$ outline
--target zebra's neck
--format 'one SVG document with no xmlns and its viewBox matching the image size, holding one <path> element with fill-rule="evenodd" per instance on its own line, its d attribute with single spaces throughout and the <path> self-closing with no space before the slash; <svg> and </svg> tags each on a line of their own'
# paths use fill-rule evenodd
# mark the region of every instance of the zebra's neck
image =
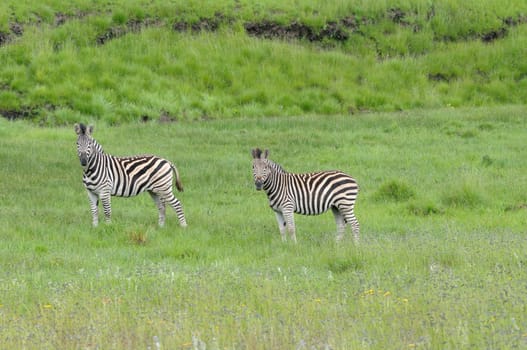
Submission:
<svg viewBox="0 0 527 350">
<path fill-rule="evenodd" d="M 288 173 L 282 166 L 270 160 L 267 160 L 271 171 L 269 175 L 263 185 L 263 189 L 268 193 L 273 191 L 273 190 L 278 182 L 277 178 Z"/>
<path fill-rule="evenodd" d="M 95 139 L 92 139 L 93 145 L 96 152 L 99 153 L 103 154 L 104 152 L 103 148 L 102 147 Z"/>
<path fill-rule="evenodd" d="M 84 171 L 85 175 L 89 176 L 93 174 L 100 172 L 103 167 L 100 166 L 105 163 L 105 158 L 109 156 L 107 155 L 102 152 L 96 152 L 88 159 L 88 164 Z"/>
<path fill-rule="evenodd" d="M 101 171 L 101 163 L 105 162 L 105 158 L 110 155 L 105 154 L 103 148 L 96 140 L 92 138 L 91 141 L 92 143 L 93 153 L 88 161 L 88 166 L 84 169 L 85 176 L 90 177 L 97 173 Z"/>
</svg>

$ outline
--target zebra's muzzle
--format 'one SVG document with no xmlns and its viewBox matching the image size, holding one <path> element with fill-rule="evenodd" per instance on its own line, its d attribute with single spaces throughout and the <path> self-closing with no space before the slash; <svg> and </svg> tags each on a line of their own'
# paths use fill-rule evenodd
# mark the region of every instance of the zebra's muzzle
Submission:
<svg viewBox="0 0 527 350">
<path fill-rule="evenodd" d="M 87 157 L 82 157 L 82 155 L 79 159 L 81 164 L 81 166 L 85 167 L 88 164 Z"/>
<path fill-rule="evenodd" d="M 255 184 L 256 190 L 262 190 L 263 183 L 260 181 L 256 181 Z"/>
</svg>

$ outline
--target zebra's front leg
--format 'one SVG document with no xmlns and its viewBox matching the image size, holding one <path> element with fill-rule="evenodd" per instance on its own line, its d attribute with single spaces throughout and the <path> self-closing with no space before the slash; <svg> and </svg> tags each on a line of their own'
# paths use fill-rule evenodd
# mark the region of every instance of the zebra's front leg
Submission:
<svg viewBox="0 0 527 350">
<path fill-rule="evenodd" d="M 98 225 L 98 196 L 94 193 L 88 190 L 87 191 L 90 204 L 90 207 L 92 215 L 92 223 L 93 227 L 97 227 Z"/>
<path fill-rule="evenodd" d="M 282 213 L 283 212 L 275 211 L 275 213 L 281 236 L 283 242 L 285 242 L 287 240 L 286 235 L 286 222 Z"/>
<path fill-rule="evenodd" d="M 291 240 L 295 243 L 297 243 L 296 236 L 296 231 L 294 219 L 294 214 L 292 209 L 285 209 L 283 212 L 283 216 L 285 220 L 286 224 L 287 232 L 288 230 Z"/>
<path fill-rule="evenodd" d="M 111 223 L 111 195 L 109 194 L 102 194 L 101 193 L 100 198 L 103 208 L 105 216 L 105 219 L 106 223 Z"/>
</svg>

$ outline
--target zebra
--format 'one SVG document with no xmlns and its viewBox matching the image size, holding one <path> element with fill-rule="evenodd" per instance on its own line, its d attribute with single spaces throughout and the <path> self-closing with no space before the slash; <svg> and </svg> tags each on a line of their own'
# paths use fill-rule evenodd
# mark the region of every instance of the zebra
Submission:
<svg viewBox="0 0 527 350">
<path fill-rule="evenodd" d="M 163 228 L 165 221 L 165 206 L 167 203 L 175 210 L 181 227 L 186 227 L 187 225 L 181 202 L 175 197 L 172 190 L 173 182 L 173 172 L 175 176 L 175 180 L 178 191 L 182 192 L 183 188 L 178 171 L 174 164 L 167 160 L 153 155 L 146 155 L 126 157 L 116 157 L 105 153 L 101 145 L 92 137 L 93 127 L 82 124 L 75 124 L 74 128 L 77 135 L 77 150 L 80 163 L 83 169 L 83 182 L 88 194 L 92 215 L 92 223 L 95 228 L 98 224 L 98 206 L 99 198 L 102 203 L 106 221 L 111 222 L 111 196 L 128 197 L 135 196 L 142 192 L 147 191 L 155 202 L 159 212 L 158 225 Z"/>
<path fill-rule="evenodd" d="M 357 182 L 350 176 L 338 170 L 298 174 L 286 172 L 280 165 L 268 159 L 269 150 L 252 149 L 253 162 L 252 167 L 256 190 L 264 190 L 268 196 L 270 208 L 275 212 L 282 240 L 286 242 L 286 228 L 292 240 L 296 244 L 296 235 L 293 212 L 305 215 L 316 215 L 321 214 L 331 209 L 334 215 L 337 228 L 337 243 L 343 239 L 347 223 L 351 226 L 354 240 L 357 244 L 359 240 L 359 223 L 354 213 L 354 206 L 359 190 Z"/>
</svg>

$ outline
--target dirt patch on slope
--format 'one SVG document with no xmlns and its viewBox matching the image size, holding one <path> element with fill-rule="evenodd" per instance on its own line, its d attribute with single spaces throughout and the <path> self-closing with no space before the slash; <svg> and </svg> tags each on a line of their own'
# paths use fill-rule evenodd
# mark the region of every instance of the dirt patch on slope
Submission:
<svg viewBox="0 0 527 350">
<path fill-rule="evenodd" d="M 249 22 L 244 24 L 244 28 L 249 35 L 269 39 L 289 39 L 307 40 L 311 42 L 319 42 L 325 40 L 345 41 L 349 39 L 349 34 L 342 23 L 335 22 L 333 21 L 327 22 L 321 30 L 317 31 L 313 28 L 301 22 L 294 21 L 286 25 L 270 21 L 262 21 L 260 22 Z"/>
<path fill-rule="evenodd" d="M 414 26 L 413 30 L 416 32 L 422 29 L 417 25 L 412 23 L 411 17 L 417 15 L 413 13 L 408 13 L 397 7 L 387 9 L 384 15 L 380 18 L 357 17 L 354 13 L 335 20 L 329 20 L 321 27 L 317 27 L 295 20 L 288 23 L 281 23 L 271 20 L 252 21 L 243 23 L 244 28 L 248 35 L 267 39 L 296 40 L 307 40 L 311 42 L 322 42 L 326 41 L 343 42 L 347 41 L 354 32 L 361 34 L 360 28 L 366 25 L 374 25 L 383 19 L 387 19 L 400 26 Z M 233 24 L 236 20 L 218 12 L 210 17 L 202 17 L 194 21 L 178 20 L 172 23 L 172 30 L 180 32 L 200 32 L 204 31 L 211 32 L 217 31 L 221 26 Z M 97 44 L 102 45 L 109 41 L 130 33 L 136 33 L 147 27 L 164 25 L 163 20 L 148 17 L 143 19 L 131 19 L 126 24 L 113 26 L 97 36 L 95 40 Z M 508 28 L 527 23 L 527 16 L 521 14 L 515 17 L 508 17 L 502 20 L 502 26 L 485 32 L 477 33 L 472 33 L 467 36 L 459 38 L 437 38 L 436 40 L 450 41 L 463 40 L 480 40 L 487 43 L 507 37 Z M 22 24 L 13 21 L 10 25 L 8 33 L 0 31 L 0 46 L 8 44 L 17 36 L 22 36 L 24 31 Z M 60 26 L 73 19 L 78 20 L 97 13 L 80 12 L 73 14 L 67 14 L 59 12 L 55 14 L 54 25 Z M 435 11 L 432 6 L 426 17 L 427 22 L 435 16 Z M 41 23 L 38 17 L 36 23 Z"/>
<path fill-rule="evenodd" d="M 97 44 L 102 45 L 109 41 L 123 36 L 129 33 L 136 33 L 140 32 L 143 28 L 152 27 L 158 27 L 163 25 L 162 21 L 156 18 L 148 18 L 143 20 L 135 19 L 131 19 L 127 21 L 126 25 L 121 26 L 117 26 L 111 27 L 103 33 L 97 36 L 96 41 Z"/>
<path fill-rule="evenodd" d="M 15 37 L 22 36 L 23 34 L 23 27 L 20 23 L 14 22 L 9 24 L 9 32 L 4 32 L 0 31 L 0 46 L 7 44 L 12 41 Z"/>
<path fill-rule="evenodd" d="M 32 118 L 38 115 L 40 111 L 36 108 L 28 107 L 22 107 L 24 108 L 7 110 L 0 109 L 0 115 L 9 120 L 25 119 Z"/>
<path fill-rule="evenodd" d="M 176 21 L 172 26 L 172 29 L 178 32 L 184 32 L 188 31 L 197 32 L 206 31 L 213 32 L 218 30 L 222 24 L 231 24 L 235 21 L 233 19 L 226 16 L 219 12 L 216 12 L 214 16 L 210 17 L 201 17 L 196 21 L 190 22 L 183 20 Z"/>
</svg>

